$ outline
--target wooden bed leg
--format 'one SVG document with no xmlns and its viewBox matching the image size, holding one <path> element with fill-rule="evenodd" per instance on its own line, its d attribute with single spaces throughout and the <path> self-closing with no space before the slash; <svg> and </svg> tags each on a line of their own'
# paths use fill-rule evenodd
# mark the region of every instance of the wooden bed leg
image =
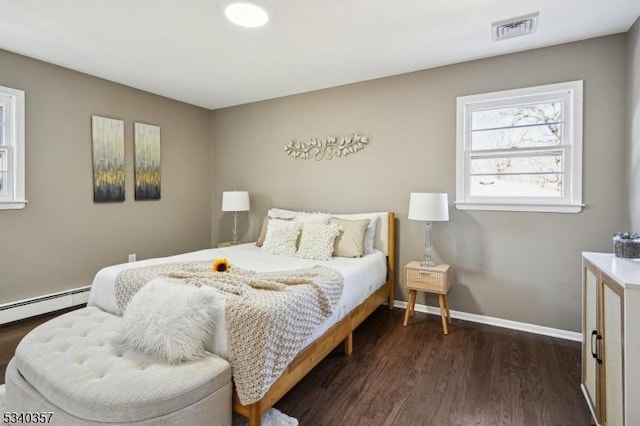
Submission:
<svg viewBox="0 0 640 426">
<path fill-rule="evenodd" d="M 345 344 L 345 355 L 349 356 L 352 354 L 353 348 L 353 332 L 349 332 L 344 342 Z"/>
<path fill-rule="evenodd" d="M 249 406 L 249 413 L 248 426 L 261 426 L 262 413 L 260 400 L 250 405 Z"/>
</svg>

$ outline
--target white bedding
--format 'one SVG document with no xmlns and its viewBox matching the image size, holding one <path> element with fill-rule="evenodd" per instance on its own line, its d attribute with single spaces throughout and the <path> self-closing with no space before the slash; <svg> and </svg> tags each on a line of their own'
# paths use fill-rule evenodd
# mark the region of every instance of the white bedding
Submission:
<svg viewBox="0 0 640 426">
<path fill-rule="evenodd" d="M 255 244 L 251 243 L 226 248 L 208 249 L 172 256 L 116 265 L 104 268 L 97 273 L 92 284 L 88 305 L 94 305 L 106 311 L 114 314 L 118 313 L 115 296 L 115 278 L 122 270 L 156 264 L 185 261 L 210 260 L 221 257 L 229 259 L 232 268 L 236 266 L 241 268 L 263 272 L 297 269 L 312 266 L 317 264 L 333 268 L 341 272 L 344 278 L 344 292 L 334 312 L 306 343 L 310 343 L 322 334 L 383 285 L 386 281 L 386 255 L 378 250 L 361 258 L 350 258 L 334 257 L 328 261 L 321 261 L 265 254 Z M 221 303 L 217 317 L 214 339 L 206 346 L 208 350 L 227 359 L 228 355 L 224 307 Z"/>
</svg>

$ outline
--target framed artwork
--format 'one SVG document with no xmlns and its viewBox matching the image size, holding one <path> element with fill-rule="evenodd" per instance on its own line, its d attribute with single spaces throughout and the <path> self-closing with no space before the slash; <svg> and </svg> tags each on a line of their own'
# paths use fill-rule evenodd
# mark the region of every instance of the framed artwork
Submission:
<svg viewBox="0 0 640 426">
<path fill-rule="evenodd" d="M 161 198 L 161 161 L 160 138 L 160 127 L 158 126 L 135 122 L 134 125 L 134 160 L 135 200 L 157 200 Z"/>
<path fill-rule="evenodd" d="M 93 184 L 94 202 L 123 202 L 125 198 L 124 137 L 124 121 L 92 115 L 92 140 L 93 162 Z"/>
</svg>

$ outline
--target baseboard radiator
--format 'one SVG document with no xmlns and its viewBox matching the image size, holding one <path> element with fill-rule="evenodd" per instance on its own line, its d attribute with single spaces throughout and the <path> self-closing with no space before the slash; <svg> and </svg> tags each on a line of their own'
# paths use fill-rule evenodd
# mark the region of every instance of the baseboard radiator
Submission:
<svg viewBox="0 0 640 426">
<path fill-rule="evenodd" d="M 0 305 L 0 324 L 4 324 L 35 316 L 75 306 L 81 305 L 87 302 L 91 286 L 87 286 L 79 288 L 72 289 L 37 297 L 6 303 Z"/>
</svg>

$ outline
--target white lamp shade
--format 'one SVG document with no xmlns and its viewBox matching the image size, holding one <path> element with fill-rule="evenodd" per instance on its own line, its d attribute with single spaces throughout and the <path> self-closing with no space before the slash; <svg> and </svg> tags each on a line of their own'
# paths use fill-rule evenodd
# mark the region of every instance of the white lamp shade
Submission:
<svg viewBox="0 0 640 426">
<path fill-rule="evenodd" d="M 224 191 L 222 199 L 222 211 L 250 211 L 249 195 L 247 191 Z"/>
<path fill-rule="evenodd" d="M 416 192 L 410 194 L 410 199 L 408 219 L 412 220 L 429 221 L 449 221 L 448 201 L 448 197 L 446 193 L 414 193 Z"/>
</svg>

